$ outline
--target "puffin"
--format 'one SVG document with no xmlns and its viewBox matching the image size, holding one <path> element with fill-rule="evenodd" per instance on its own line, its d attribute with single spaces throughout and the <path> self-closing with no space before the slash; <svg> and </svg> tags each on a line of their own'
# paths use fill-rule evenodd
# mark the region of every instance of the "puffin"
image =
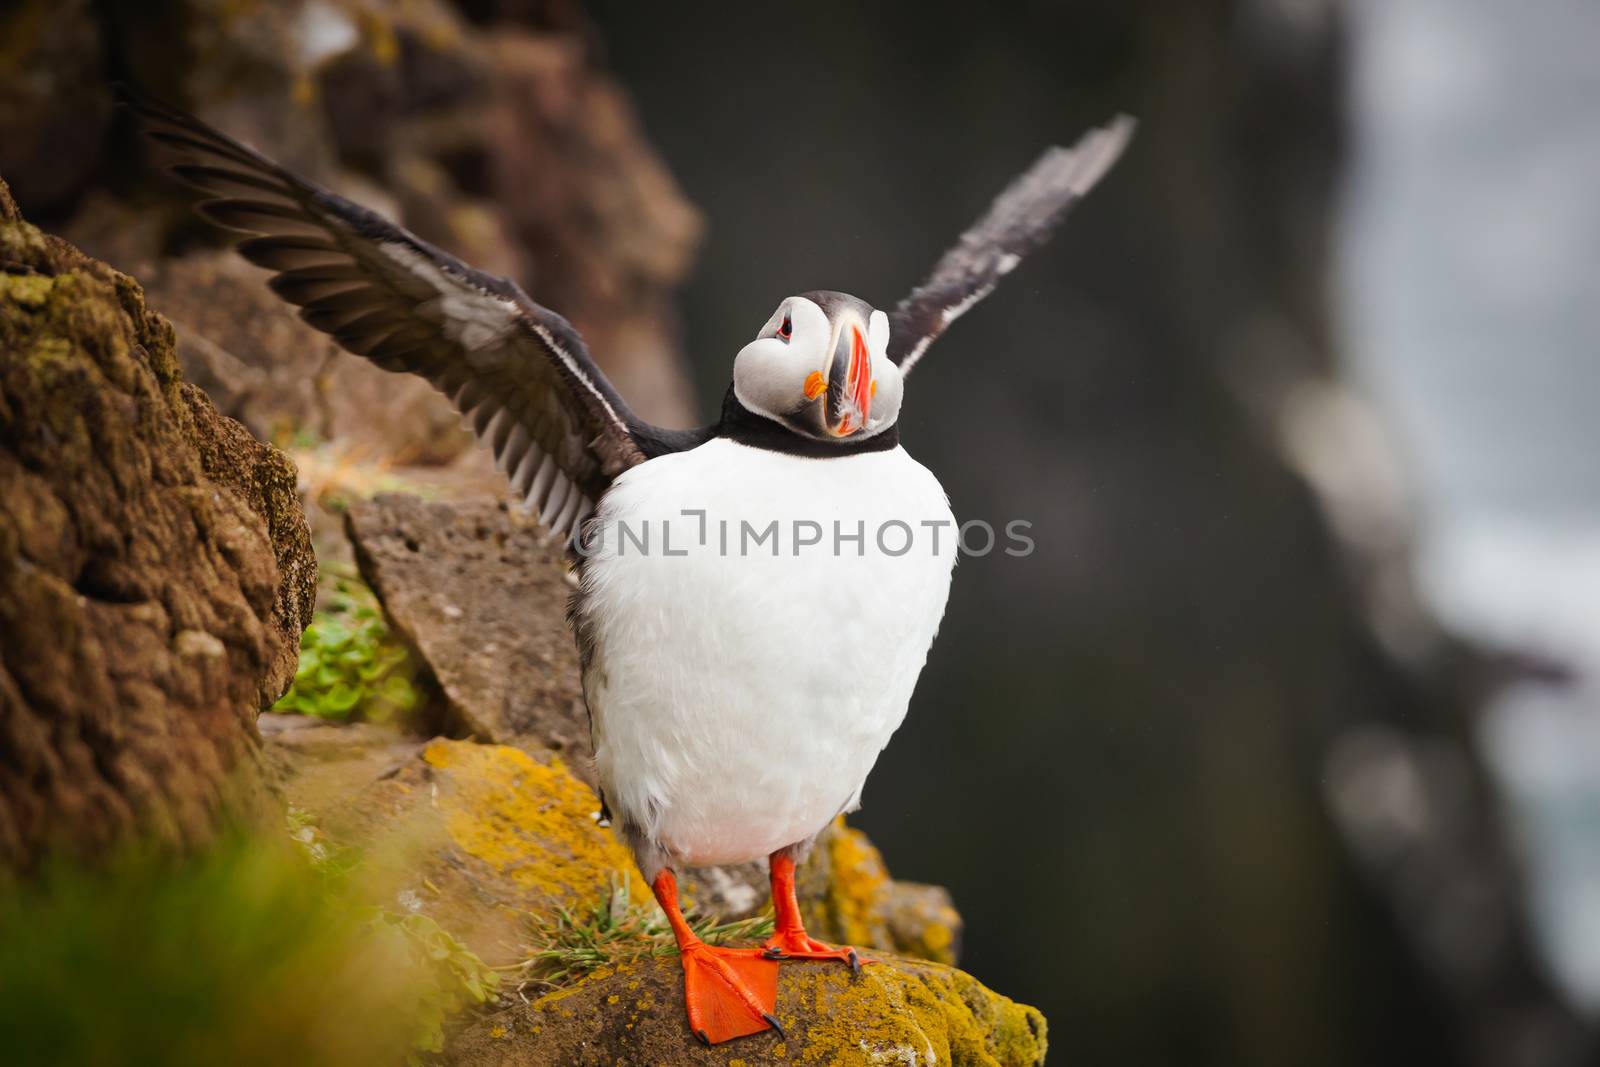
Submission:
<svg viewBox="0 0 1600 1067">
<path fill-rule="evenodd" d="M 857 809 L 868 773 L 904 717 L 944 612 L 958 548 L 958 528 L 939 480 L 902 447 L 898 425 L 906 379 L 935 340 L 1050 236 L 1069 208 L 1101 180 L 1127 147 L 1135 123 L 1121 115 L 1067 147 L 1049 147 L 936 262 L 928 276 L 888 312 L 846 293 L 819 289 L 784 297 L 736 357 L 718 421 L 694 430 L 665 429 L 636 417 L 594 361 L 573 325 L 508 279 L 481 272 L 379 215 L 312 182 L 188 114 L 122 86 L 119 93 L 146 135 L 176 155 L 169 172 L 208 196 L 195 209 L 214 224 L 243 234 L 236 251 L 271 274 L 268 286 L 344 349 L 389 371 L 421 375 L 449 399 L 507 477 L 511 490 L 568 549 L 577 577 L 568 615 L 578 644 L 603 812 L 627 842 L 677 941 L 689 1030 L 707 1045 L 781 1027 L 775 1014 L 779 963 L 793 959 L 836 960 L 858 974 L 865 961 L 856 948 L 823 943 L 804 930 L 794 875 L 816 838 L 837 816 Z M 764 859 L 769 863 L 774 934 L 760 947 L 711 946 L 696 936 L 678 904 L 677 870 Z"/>
</svg>

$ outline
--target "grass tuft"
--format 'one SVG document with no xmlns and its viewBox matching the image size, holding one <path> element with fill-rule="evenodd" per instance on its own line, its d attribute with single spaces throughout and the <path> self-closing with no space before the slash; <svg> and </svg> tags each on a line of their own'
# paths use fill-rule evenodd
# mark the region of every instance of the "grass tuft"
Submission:
<svg viewBox="0 0 1600 1067">
<path fill-rule="evenodd" d="M 577 913 L 563 906 L 550 919 L 536 918 L 531 927 L 532 951 L 522 961 L 499 968 L 506 988 L 526 999 L 572 985 L 594 971 L 656 957 L 677 956 L 677 945 L 663 913 L 654 905 L 640 905 L 631 898 L 626 875 L 614 884 L 607 900 L 587 911 Z M 702 917 L 690 917 L 690 925 L 698 937 L 712 945 L 764 940 L 773 933 L 772 915 L 766 914 L 725 923 Z"/>
</svg>

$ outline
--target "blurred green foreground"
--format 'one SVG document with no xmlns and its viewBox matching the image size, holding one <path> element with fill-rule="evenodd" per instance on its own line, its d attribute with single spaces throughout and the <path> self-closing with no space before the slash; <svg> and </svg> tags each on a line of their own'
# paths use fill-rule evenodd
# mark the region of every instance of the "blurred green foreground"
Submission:
<svg viewBox="0 0 1600 1067">
<path fill-rule="evenodd" d="M 0 1048 L 11 1067 L 37 1065 L 296 1065 L 397 1063 L 441 1045 L 445 1017 L 490 996 L 496 976 L 425 915 L 402 915 L 359 903 L 354 874 L 336 862 L 315 859 L 290 843 L 235 831 L 204 855 L 182 860 L 130 851 L 99 871 L 57 858 L 30 884 L 0 888 Z"/>
</svg>

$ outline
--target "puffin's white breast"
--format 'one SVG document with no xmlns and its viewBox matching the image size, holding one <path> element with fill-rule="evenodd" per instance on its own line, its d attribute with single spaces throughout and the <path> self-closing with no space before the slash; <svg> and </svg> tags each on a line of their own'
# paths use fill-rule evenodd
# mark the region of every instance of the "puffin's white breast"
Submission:
<svg viewBox="0 0 1600 1067">
<path fill-rule="evenodd" d="M 855 806 L 865 777 L 904 714 L 946 603 L 957 535 L 945 495 L 934 476 L 901 449 L 829 459 L 795 457 L 717 439 L 693 450 L 660 457 L 624 472 L 604 496 L 598 514 L 604 543 L 589 556 L 580 608 L 595 646 L 584 684 L 595 723 L 597 770 L 613 812 L 639 828 L 680 862 L 698 865 L 750 860 L 810 837 L 839 812 Z"/>
</svg>

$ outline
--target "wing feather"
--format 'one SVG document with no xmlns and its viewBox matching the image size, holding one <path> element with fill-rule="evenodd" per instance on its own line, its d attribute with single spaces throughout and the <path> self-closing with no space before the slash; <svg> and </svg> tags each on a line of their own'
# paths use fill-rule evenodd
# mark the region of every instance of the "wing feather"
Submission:
<svg viewBox="0 0 1600 1067">
<path fill-rule="evenodd" d="M 348 257 L 329 241 L 312 239 L 273 238 L 250 238 L 239 243 L 235 248 L 243 258 L 257 266 L 276 271 L 286 271 L 311 267 L 348 264 Z"/>
<path fill-rule="evenodd" d="M 1129 116 L 1119 116 L 1106 126 L 1089 131 L 1072 149 L 1052 147 L 1002 192 L 982 218 L 972 225 L 940 259 L 925 280 L 900 302 L 891 314 L 888 353 L 904 375 L 909 373 L 931 344 L 949 325 L 992 291 L 1002 278 L 1047 240 L 1070 208 L 1093 188 L 1124 152 L 1137 124 Z"/>
<path fill-rule="evenodd" d="M 532 443 L 532 439 L 524 423 L 518 422 L 513 425 L 511 433 L 504 447 L 496 457 L 496 462 L 509 478 L 513 476 L 518 465 L 529 452 L 529 447 Z"/>
<path fill-rule="evenodd" d="M 554 457 L 545 454 L 541 459 L 537 469 L 530 482 L 525 494 L 526 499 L 531 501 L 536 498 L 541 499 L 548 491 L 551 483 L 558 473 Z"/>
<path fill-rule="evenodd" d="M 552 521 L 557 512 L 564 504 L 572 488 L 572 484 L 568 478 L 563 475 L 555 479 L 544 502 L 544 511 L 541 516 L 546 522 Z"/>
<path fill-rule="evenodd" d="M 237 247 L 246 260 L 276 273 L 268 285 L 283 299 L 300 307 L 300 317 L 353 353 L 390 370 L 420 374 L 449 398 L 476 435 L 488 446 L 514 489 L 554 532 L 565 535 L 588 512 L 613 478 L 646 457 L 638 432 L 656 455 L 674 435 L 636 419 L 589 356 L 579 335 L 564 318 L 532 301 L 513 282 L 477 271 L 377 215 L 314 184 L 182 112 L 123 89 L 124 104 L 138 116 L 148 137 L 181 154 L 173 174 L 211 197 L 196 207 L 206 219 L 249 236 Z"/>
</svg>

